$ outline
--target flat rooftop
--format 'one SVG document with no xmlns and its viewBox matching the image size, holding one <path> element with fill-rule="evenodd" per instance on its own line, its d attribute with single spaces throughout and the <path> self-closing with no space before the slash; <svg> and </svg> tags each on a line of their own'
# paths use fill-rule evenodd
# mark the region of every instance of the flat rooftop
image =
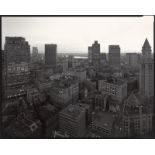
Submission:
<svg viewBox="0 0 155 155">
<path fill-rule="evenodd" d="M 110 78 L 103 81 L 109 83 L 111 84 L 120 85 L 121 85 L 125 83 L 125 80 L 116 78 Z"/>
<path fill-rule="evenodd" d="M 68 106 L 59 113 L 61 114 L 68 115 L 70 117 L 75 118 L 79 118 L 77 117 L 81 116 L 81 114 L 82 114 L 85 112 L 85 108 L 81 107 L 78 105 L 73 105 L 71 104 Z"/>
<path fill-rule="evenodd" d="M 104 112 L 98 111 L 100 112 L 96 112 L 94 117 L 95 117 L 93 122 L 92 123 L 93 125 L 103 128 L 108 128 L 110 131 L 112 128 L 114 120 L 113 115 L 113 114 L 108 112 Z"/>
</svg>

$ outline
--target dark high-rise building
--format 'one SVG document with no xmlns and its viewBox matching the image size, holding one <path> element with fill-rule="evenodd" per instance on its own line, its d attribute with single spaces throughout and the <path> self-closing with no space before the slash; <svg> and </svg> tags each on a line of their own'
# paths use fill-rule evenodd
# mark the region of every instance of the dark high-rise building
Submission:
<svg viewBox="0 0 155 155">
<path fill-rule="evenodd" d="M 98 66 L 100 62 L 100 43 L 99 45 L 98 41 L 96 41 L 92 44 L 93 45 L 88 47 L 88 52 L 89 62 L 93 64 L 94 66 Z"/>
<path fill-rule="evenodd" d="M 10 98 L 17 97 L 17 95 L 22 95 L 22 93 L 21 92 L 25 90 L 25 86 L 29 83 L 30 77 L 29 65 L 30 59 L 30 47 L 27 41 L 22 37 L 6 37 L 6 39 L 4 49 L 6 53 L 6 62 L 5 60 L 6 66 L 6 78 L 7 88 L 6 92 L 7 98 Z"/>
<path fill-rule="evenodd" d="M 120 64 L 120 49 L 119 45 L 109 45 L 109 64 L 112 66 L 119 66 Z"/>
<path fill-rule="evenodd" d="M 5 44 L 4 49 L 7 55 L 7 63 L 16 63 L 27 62 L 27 64 L 30 60 L 30 47 L 28 43 L 25 39 L 26 38 L 20 37 L 6 37 L 5 40 Z"/>
<path fill-rule="evenodd" d="M 45 65 L 48 67 L 56 67 L 56 63 L 57 49 L 57 45 L 55 44 L 45 44 Z"/>
</svg>

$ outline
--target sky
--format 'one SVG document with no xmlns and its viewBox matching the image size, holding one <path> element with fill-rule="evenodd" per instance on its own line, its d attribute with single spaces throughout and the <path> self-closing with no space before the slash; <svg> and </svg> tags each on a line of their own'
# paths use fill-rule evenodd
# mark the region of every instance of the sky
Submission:
<svg viewBox="0 0 155 155">
<path fill-rule="evenodd" d="M 37 46 L 40 52 L 44 52 L 44 45 L 52 43 L 57 44 L 58 53 L 69 52 L 75 52 L 88 53 L 88 46 L 91 46 L 96 39 L 100 44 L 101 52 L 108 52 L 108 45 L 120 45 L 121 52 L 141 52 L 142 46 L 146 38 L 147 38 L 153 50 L 153 20 L 154 22 L 153 16 L 144 16 L 142 17 L 2 17 L 2 46 L 4 48 L 5 36 L 20 36 L 24 37 L 29 43 L 32 49 L 33 46 Z"/>
</svg>

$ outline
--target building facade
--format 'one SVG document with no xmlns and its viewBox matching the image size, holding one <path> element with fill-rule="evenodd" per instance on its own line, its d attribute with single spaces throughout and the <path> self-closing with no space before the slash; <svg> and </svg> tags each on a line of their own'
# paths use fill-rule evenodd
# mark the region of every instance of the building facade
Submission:
<svg viewBox="0 0 155 155">
<path fill-rule="evenodd" d="M 153 110 L 147 102 L 147 99 L 139 94 L 135 93 L 131 93 L 131 95 L 125 100 L 123 109 L 122 122 L 122 128 L 124 135 L 124 136 L 129 137 L 140 137 L 148 135 L 152 132 L 153 126 Z"/>
<path fill-rule="evenodd" d="M 109 64 L 110 66 L 114 66 L 115 67 L 120 66 L 120 49 L 119 45 L 109 45 Z"/>
<path fill-rule="evenodd" d="M 98 41 L 94 41 L 94 42 L 91 47 L 90 45 L 88 48 L 88 53 L 89 61 L 92 65 L 97 66 L 100 64 L 100 43 L 99 45 Z"/>
<path fill-rule="evenodd" d="M 142 54 L 140 66 L 140 75 L 139 79 L 140 83 L 139 86 L 140 84 L 140 90 L 141 94 L 146 96 L 149 97 L 153 97 L 154 95 L 154 61 L 151 57 L 151 47 L 147 39 L 146 39 L 142 48 Z"/>
<path fill-rule="evenodd" d="M 69 72 L 69 74 L 77 77 L 79 82 L 84 82 L 86 79 L 86 70 L 82 68 L 77 68 Z"/>
<path fill-rule="evenodd" d="M 101 53 L 100 56 L 100 64 L 106 64 L 107 61 L 106 57 L 106 53 Z"/>
<path fill-rule="evenodd" d="M 92 47 L 90 45 L 88 48 L 88 59 L 90 65 L 92 62 Z"/>
<path fill-rule="evenodd" d="M 45 44 L 45 64 L 47 67 L 51 67 L 55 68 L 56 67 L 56 63 L 57 51 L 57 45 L 55 44 Z"/>
<path fill-rule="evenodd" d="M 63 73 L 67 73 L 68 71 L 69 66 L 68 68 L 69 65 L 68 62 L 68 58 L 66 57 L 64 57 L 63 60 L 62 64 L 63 66 Z"/>
<path fill-rule="evenodd" d="M 63 76 L 58 79 L 56 79 L 52 81 L 52 85 L 48 92 L 49 95 L 51 100 L 55 106 L 59 108 L 63 108 L 72 103 L 76 102 L 78 100 L 79 96 L 79 83 L 77 78 L 73 76 L 65 75 Z"/>
<path fill-rule="evenodd" d="M 17 63 L 17 64 L 21 62 L 25 62 L 29 63 L 30 61 L 30 47 L 29 43 L 24 39 L 26 38 L 20 37 L 6 37 L 5 40 L 4 50 L 5 50 L 7 57 L 6 55 L 7 59 L 7 64 L 12 63 Z"/>
<path fill-rule="evenodd" d="M 85 108 L 81 107 L 77 105 L 73 105 L 71 104 L 68 106 L 60 112 L 59 117 L 59 123 L 60 131 L 62 131 L 62 132 L 67 134 L 68 135 L 70 136 L 68 137 L 83 137 L 85 134 L 86 121 Z"/>
<path fill-rule="evenodd" d="M 32 50 L 31 61 L 35 63 L 36 62 L 37 62 L 41 59 L 38 53 L 38 48 L 36 47 L 32 47 Z"/>
<path fill-rule="evenodd" d="M 30 79 L 30 77 L 29 64 L 27 63 L 21 62 L 23 63 L 17 63 L 19 64 L 13 63 L 9 63 L 7 66 L 7 86 L 10 87 L 19 86 L 24 85 L 29 83 Z"/>
<path fill-rule="evenodd" d="M 30 58 L 30 47 L 28 42 L 22 37 L 7 37 L 6 36 L 5 41 L 4 49 L 6 53 L 6 72 L 7 94 L 8 97 L 14 96 L 18 96 L 18 95 L 23 93 L 19 92 L 26 88 L 26 85 L 29 83 L 30 79 L 30 72 L 29 68 Z M 16 95 L 15 93 L 16 91 Z M 13 94 L 15 95 L 12 95 Z"/>
<path fill-rule="evenodd" d="M 134 67 L 139 67 L 139 62 L 140 62 L 138 53 L 126 53 L 126 62 L 129 66 Z"/>
<path fill-rule="evenodd" d="M 121 101 L 125 98 L 127 97 L 127 82 L 123 80 L 115 78 L 108 80 L 98 80 L 98 90 L 106 94 L 111 96 L 116 99 L 116 100 Z"/>
<path fill-rule="evenodd" d="M 100 112 L 97 112 L 94 114 L 92 122 L 90 126 L 91 127 L 91 131 L 94 132 L 101 137 L 112 137 L 113 135 L 113 125 L 114 119 L 110 113 L 104 112 L 98 111 Z"/>
</svg>

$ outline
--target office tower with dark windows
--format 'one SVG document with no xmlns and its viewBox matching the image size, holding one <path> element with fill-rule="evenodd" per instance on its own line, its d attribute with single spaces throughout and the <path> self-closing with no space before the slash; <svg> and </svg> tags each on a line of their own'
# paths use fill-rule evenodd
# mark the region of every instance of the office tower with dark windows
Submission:
<svg viewBox="0 0 155 155">
<path fill-rule="evenodd" d="M 109 45 L 109 65 L 114 67 L 117 66 L 117 67 L 120 66 L 120 49 L 119 45 Z"/>
<path fill-rule="evenodd" d="M 81 107 L 77 105 L 73 105 L 71 104 L 68 106 L 60 112 L 59 117 L 59 126 L 61 131 L 66 134 L 70 136 L 68 137 L 83 137 L 85 133 L 86 119 L 86 112 L 85 108 Z"/>
<path fill-rule="evenodd" d="M 4 49 L 6 53 L 6 57 L 7 67 L 6 71 L 7 79 L 7 98 L 17 97 L 15 96 L 22 94 L 21 91 L 24 91 L 24 87 L 29 83 L 30 79 L 29 63 L 30 61 L 30 46 L 28 42 L 22 37 L 6 37 Z"/>
<path fill-rule="evenodd" d="M 89 61 L 92 65 L 97 67 L 99 65 L 100 61 L 100 43 L 99 45 L 98 41 L 94 41 L 94 42 L 91 47 L 90 45 L 88 48 L 88 53 Z"/>
<path fill-rule="evenodd" d="M 30 59 L 30 46 L 26 40 L 24 39 L 26 38 L 20 37 L 6 37 L 5 39 L 5 43 L 4 48 L 7 55 L 7 63 L 18 63 L 16 64 L 23 62 L 29 63 Z"/>
<path fill-rule="evenodd" d="M 57 51 L 57 45 L 55 44 L 45 44 L 45 63 L 46 67 L 55 68 L 56 67 L 56 63 Z"/>
<path fill-rule="evenodd" d="M 142 48 L 142 52 L 140 68 L 140 90 L 141 94 L 146 96 L 149 97 L 153 97 L 154 95 L 154 61 L 151 57 L 151 47 L 147 39 L 146 39 Z"/>
<path fill-rule="evenodd" d="M 150 135 L 152 131 L 153 127 L 153 109 L 151 105 L 152 104 L 149 104 L 147 99 L 146 97 L 141 95 L 142 94 L 132 92 L 124 102 L 123 106 L 122 117 L 122 130 L 125 137 L 142 137 L 148 135 Z"/>
</svg>

